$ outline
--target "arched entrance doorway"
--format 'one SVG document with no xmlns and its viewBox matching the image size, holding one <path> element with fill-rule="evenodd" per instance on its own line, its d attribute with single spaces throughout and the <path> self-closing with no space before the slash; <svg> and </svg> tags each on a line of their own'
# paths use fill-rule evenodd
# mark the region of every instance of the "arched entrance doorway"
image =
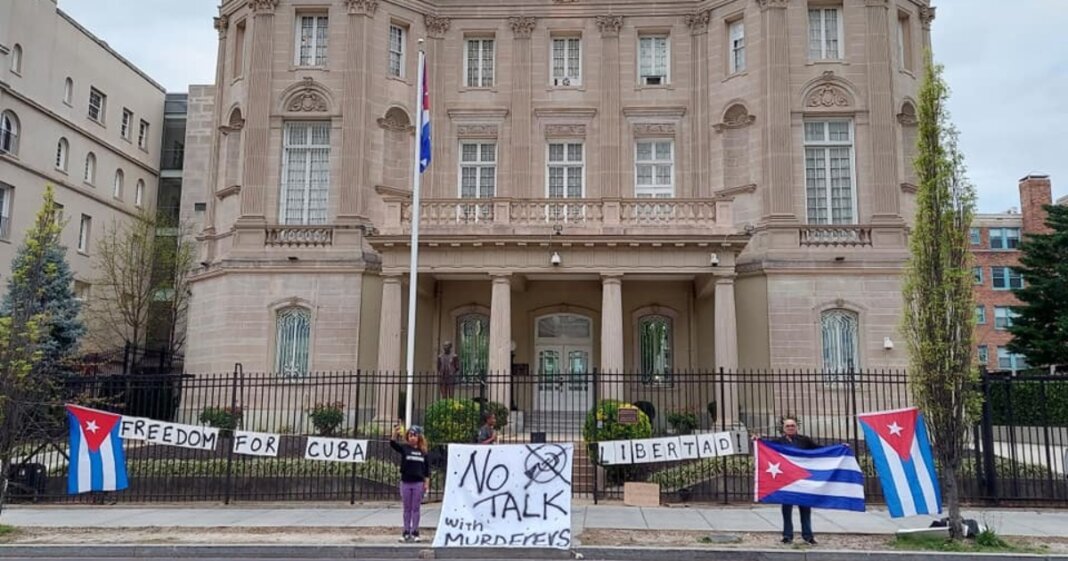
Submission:
<svg viewBox="0 0 1068 561">
<path fill-rule="evenodd" d="M 584 413 L 590 408 L 592 400 L 592 375 L 593 321 L 588 317 L 572 313 L 560 313 L 541 316 L 535 319 L 535 374 L 537 378 L 535 401 L 535 411 L 559 413 L 566 412 Z"/>
</svg>

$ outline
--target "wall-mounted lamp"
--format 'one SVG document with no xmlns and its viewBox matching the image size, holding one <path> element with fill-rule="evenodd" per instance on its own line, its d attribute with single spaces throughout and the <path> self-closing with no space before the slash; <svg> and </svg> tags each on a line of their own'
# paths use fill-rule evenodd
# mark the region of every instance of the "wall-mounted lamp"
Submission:
<svg viewBox="0 0 1068 561">
<path fill-rule="evenodd" d="M 562 260 L 558 252 L 554 251 L 551 256 L 550 260 L 551 266 L 558 266 L 561 264 Z"/>
<path fill-rule="evenodd" d="M 718 255 L 715 253 L 711 253 L 710 258 L 710 262 L 709 262 L 711 266 L 716 267 L 718 266 L 720 261 L 719 260 Z"/>
<path fill-rule="evenodd" d="M 889 336 L 885 337 L 884 338 L 884 343 L 883 341 L 884 350 L 891 350 L 894 348 L 894 344 L 892 340 Z"/>
</svg>

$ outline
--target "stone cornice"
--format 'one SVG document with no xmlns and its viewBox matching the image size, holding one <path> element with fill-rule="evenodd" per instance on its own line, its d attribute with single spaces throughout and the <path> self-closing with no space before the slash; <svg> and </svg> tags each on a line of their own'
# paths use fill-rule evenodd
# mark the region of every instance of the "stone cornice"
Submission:
<svg viewBox="0 0 1068 561">
<path fill-rule="evenodd" d="M 278 5 L 279 0 L 248 0 L 247 5 L 250 11 L 257 15 L 263 14 L 264 15 L 273 15 Z"/>
</svg>

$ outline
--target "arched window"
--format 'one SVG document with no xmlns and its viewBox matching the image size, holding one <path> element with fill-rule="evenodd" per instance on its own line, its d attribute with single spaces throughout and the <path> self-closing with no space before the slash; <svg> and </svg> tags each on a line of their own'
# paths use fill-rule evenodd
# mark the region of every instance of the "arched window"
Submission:
<svg viewBox="0 0 1068 561">
<path fill-rule="evenodd" d="M 489 342 L 489 317 L 480 313 L 467 313 L 458 317 L 456 321 L 456 351 L 460 361 L 460 372 L 459 377 L 462 382 L 479 380 L 487 374 L 488 370 Z"/>
<path fill-rule="evenodd" d="M 69 142 L 64 138 L 60 138 L 58 142 L 55 165 L 57 169 L 64 171 L 68 171 L 69 151 Z"/>
<path fill-rule="evenodd" d="M 72 78 L 68 77 L 65 80 L 63 98 L 64 103 L 71 105 L 73 100 L 73 96 L 74 84 Z"/>
<path fill-rule="evenodd" d="M 139 179 L 136 184 L 135 197 L 135 205 L 138 207 L 142 207 L 144 194 L 145 184 L 143 180 Z"/>
<path fill-rule="evenodd" d="M 665 315 L 651 314 L 640 317 L 638 323 L 639 367 L 643 382 L 655 384 L 670 383 L 673 368 L 672 357 L 673 325 L 672 318 Z"/>
<path fill-rule="evenodd" d="M 844 373 L 851 372 L 859 367 L 859 355 L 858 334 L 859 316 L 854 312 L 842 309 L 833 309 L 821 313 L 822 353 L 824 371 L 830 373 Z"/>
<path fill-rule="evenodd" d="M 124 172 L 120 169 L 116 171 L 113 184 L 113 197 L 121 199 L 123 194 Z"/>
<path fill-rule="evenodd" d="M 86 157 L 84 173 L 84 181 L 91 185 L 95 183 L 96 161 L 95 156 L 91 151 Z"/>
<path fill-rule="evenodd" d="M 311 315 L 309 309 L 298 307 L 290 307 L 280 310 L 277 315 L 276 326 L 276 354 L 275 369 L 278 374 L 285 377 L 296 377 L 308 374 L 309 360 L 310 334 Z"/>
<path fill-rule="evenodd" d="M 19 143 L 19 121 L 16 115 L 10 111 L 4 111 L 0 116 L 0 153 L 4 153 L 13 155 L 17 155 Z"/>
<path fill-rule="evenodd" d="M 12 50 L 11 67 L 11 71 L 17 74 L 21 74 L 22 70 L 23 50 L 19 44 L 15 44 Z"/>
</svg>

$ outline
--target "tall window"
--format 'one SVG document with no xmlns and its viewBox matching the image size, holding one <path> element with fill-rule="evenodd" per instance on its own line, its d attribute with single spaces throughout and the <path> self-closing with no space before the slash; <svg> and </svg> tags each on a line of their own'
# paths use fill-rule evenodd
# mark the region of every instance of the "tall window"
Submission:
<svg viewBox="0 0 1068 561">
<path fill-rule="evenodd" d="M 858 329 L 859 319 L 857 314 L 848 310 L 836 309 L 823 312 L 821 319 L 823 367 L 825 371 L 832 373 L 840 373 L 851 372 L 859 367 L 859 356 Z"/>
<path fill-rule="evenodd" d="M 96 157 L 91 151 L 86 157 L 84 173 L 84 181 L 91 185 L 95 183 L 96 161 Z"/>
<path fill-rule="evenodd" d="M 136 184 L 135 193 L 135 205 L 138 207 L 142 207 L 145 187 L 145 184 L 143 180 L 139 179 Z"/>
<path fill-rule="evenodd" d="M 245 42 L 247 24 L 246 20 L 242 20 L 235 25 L 232 69 L 233 77 L 238 77 L 243 75 Z"/>
<path fill-rule="evenodd" d="M 983 269 L 980 265 L 976 267 L 973 267 L 973 276 L 975 285 L 983 285 Z"/>
<path fill-rule="evenodd" d="M 842 25 L 841 12 L 839 8 L 815 8 L 809 10 L 809 58 L 814 60 L 823 59 L 842 59 L 840 39 L 842 35 Z"/>
<path fill-rule="evenodd" d="M 285 124 L 283 155 L 283 178 L 280 215 L 283 224 L 325 224 L 327 220 L 330 176 L 329 162 L 330 158 L 330 122 L 290 122 Z"/>
<path fill-rule="evenodd" d="M 489 318 L 485 314 L 475 313 L 461 315 L 457 318 L 456 329 L 457 354 L 460 362 L 459 381 L 475 381 L 483 378 L 488 373 L 489 339 Z"/>
<path fill-rule="evenodd" d="M 90 92 L 88 110 L 88 117 L 93 120 L 103 124 L 106 113 L 106 96 L 102 93 L 94 88 L 91 88 Z"/>
<path fill-rule="evenodd" d="M 994 290 L 1011 290 L 1018 289 L 1023 287 L 1023 279 L 1021 274 L 1017 271 L 1009 267 L 991 267 L 992 278 L 992 282 Z"/>
<path fill-rule="evenodd" d="M 139 148 L 147 150 L 148 145 L 149 133 L 149 123 L 143 120 L 141 120 L 139 124 L 138 143 Z"/>
<path fill-rule="evenodd" d="M 471 88 L 492 87 L 494 82 L 494 39 L 467 39 L 466 44 L 465 69 L 466 85 Z"/>
<path fill-rule="evenodd" d="M 901 12 L 898 16 L 897 49 L 901 68 L 910 71 L 913 69 L 913 54 L 911 26 L 911 19 L 907 13 Z"/>
<path fill-rule="evenodd" d="M 73 101 L 73 96 L 74 84 L 72 78 L 68 77 L 64 80 L 63 101 L 66 105 L 71 105 Z"/>
<path fill-rule="evenodd" d="M 120 129 L 121 137 L 130 141 L 133 116 L 133 113 L 127 109 L 123 109 L 122 119 Z"/>
<path fill-rule="evenodd" d="M 977 325 L 982 325 L 986 324 L 985 305 L 976 305 L 976 312 L 975 321 Z"/>
<path fill-rule="evenodd" d="M 0 183 L 0 239 L 6 240 L 10 240 L 11 222 L 11 202 L 13 190 L 10 186 Z"/>
<path fill-rule="evenodd" d="M 674 197 L 673 140 L 649 140 L 636 142 L 635 195 L 640 198 L 652 197 L 659 198 Z"/>
<path fill-rule="evenodd" d="M 578 86 L 581 82 L 581 39 L 576 37 L 552 38 L 552 84 L 559 87 Z"/>
<path fill-rule="evenodd" d="M 19 143 L 19 121 L 15 114 L 9 111 L 4 111 L 0 116 L 0 154 L 6 154 L 17 155 Z"/>
<path fill-rule="evenodd" d="M 308 374 L 311 321 L 310 313 L 306 308 L 294 307 L 289 307 L 278 312 L 276 322 L 276 352 L 275 369 L 278 374 L 285 377 L 299 377 Z"/>
<path fill-rule="evenodd" d="M 1020 317 L 1011 307 L 995 306 L 995 329 L 1000 330 L 1006 330 L 1012 326 L 1014 318 Z"/>
<path fill-rule="evenodd" d="M 574 142 L 566 143 L 561 142 L 548 144 L 548 197 L 553 198 L 582 198 L 584 193 L 583 186 L 584 167 L 583 163 L 584 147 L 582 142 Z"/>
<path fill-rule="evenodd" d="M 463 142 L 460 148 L 461 155 L 460 168 L 460 197 L 465 199 L 484 198 L 491 198 L 495 196 L 496 169 L 496 142 Z M 493 206 L 488 204 L 465 204 L 459 207 L 459 211 L 463 220 L 492 220 Z"/>
<path fill-rule="evenodd" d="M 729 23 L 729 47 L 730 59 L 729 72 L 732 74 L 744 71 L 746 67 L 745 48 L 745 30 L 743 20 L 740 19 Z"/>
<path fill-rule="evenodd" d="M 11 71 L 16 74 L 22 74 L 23 49 L 19 44 L 15 44 L 12 49 L 11 66 Z"/>
<path fill-rule="evenodd" d="M 124 173 L 121 169 L 116 171 L 113 184 L 113 197 L 116 198 L 121 199 L 123 194 Z"/>
<path fill-rule="evenodd" d="M 982 366 L 987 366 L 989 362 L 989 358 L 988 349 L 987 345 L 979 345 L 977 349 L 977 362 Z"/>
<path fill-rule="evenodd" d="M 1010 352 L 1007 347 L 997 346 L 998 364 L 999 370 L 1010 370 L 1015 371 L 1028 369 L 1029 367 L 1023 355 Z"/>
<path fill-rule="evenodd" d="M 672 361 L 673 322 L 670 317 L 662 315 L 647 315 L 641 317 L 638 322 L 639 368 L 644 383 L 669 383 L 673 368 Z"/>
<path fill-rule="evenodd" d="M 989 241 L 991 249 L 1015 249 L 1019 246 L 1020 236 L 1020 228 L 991 228 L 989 231 Z"/>
<path fill-rule="evenodd" d="M 406 30 L 402 27 L 397 25 L 390 25 L 389 30 L 389 75 L 396 77 L 404 77 L 405 61 Z"/>
<path fill-rule="evenodd" d="M 641 36 L 639 40 L 639 82 L 644 85 L 663 85 L 668 83 L 669 77 L 669 44 L 667 36 Z"/>
<path fill-rule="evenodd" d="M 972 245 L 979 245 L 981 242 L 981 232 L 980 228 L 973 227 L 969 229 L 969 243 Z"/>
<path fill-rule="evenodd" d="M 323 15 L 303 15 L 298 18 L 298 26 L 296 40 L 296 65 L 301 66 L 325 66 L 327 62 L 328 17 Z"/>
<path fill-rule="evenodd" d="M 68 171 L 69 153 L 69 144 L 66 138 L 60 138 L 57 144 L 57 149 L 55 167 L 60 170 L 64 171 Z"/>
<path fill-rule="evenodd" d="M 855 222 L 853 172 L 853 143 L 852 122 L 847 120 L 809 121 L 804 123 L 807 218 L 809 224 L 851 224 Z"/>
<path fill-rule="evenodd" d="M 91 227 L 92 220 L 90 216 L 83 214 L 82 213 L 79 227 L 78 252 L 84 254 L 88 254 L 90 241 Z"/>
</svg>

